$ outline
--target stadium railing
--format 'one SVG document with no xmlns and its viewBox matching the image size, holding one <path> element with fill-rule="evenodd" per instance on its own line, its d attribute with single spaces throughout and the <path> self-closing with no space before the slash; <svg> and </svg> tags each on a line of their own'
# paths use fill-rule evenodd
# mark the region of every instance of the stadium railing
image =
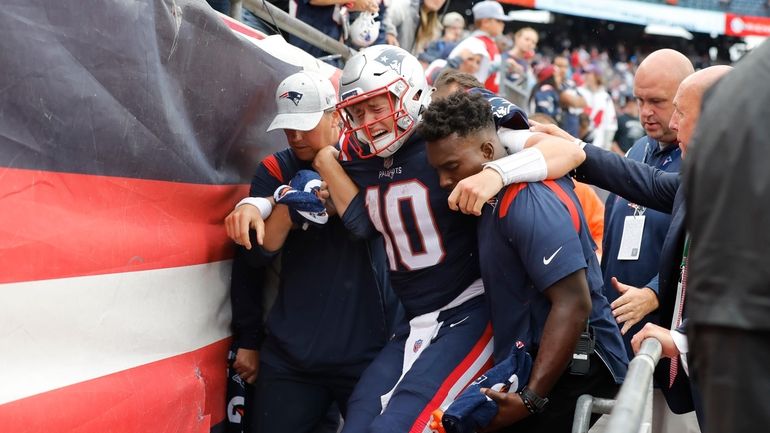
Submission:
<svg viewBox="0 0 770 433">
<path fill-rule="evenodd" d="M 626 377 L 615 400 L 599 399 L 586 394 L 581 396 L 577 403 L 573 423 L 572 433 L 588 433 L 590 417 L 592 413 L 610 414 L 609 419 L 604 433 L 638 433 L 650 431 L 650 420 L 643 420 L 648 400 L 648 395 L 652 382 L 652 378 L 655 367 L 660 359 L 662 348 L 660 342 L 654 338 L 647 338 L 642 343 L 640 350 L 630 363 Z"/>
<path fill-rule="evenodd" d="M 313 27 L 292 16 L 270 3 L 264 1 L 254 0 L 243 0 L 244 4 L 253 12 L 262 19 L 270 23 L 274 24 L 282 30 L 292 34 L 317 47 L 333 55 L 337 55 L 345 60 L 355 54 L 356 50 L 330 37 Z"/>
</svg>

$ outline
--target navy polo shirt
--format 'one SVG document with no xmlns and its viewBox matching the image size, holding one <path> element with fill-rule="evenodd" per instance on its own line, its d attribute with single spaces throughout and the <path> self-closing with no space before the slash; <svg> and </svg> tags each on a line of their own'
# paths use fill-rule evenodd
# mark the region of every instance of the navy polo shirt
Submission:
<svg viewBox="0 0 770 433">
<path fill-rule="evenodd" d="M 628 360 L 619 331 L 603 293 L 600 268 L 594 252 L 595 247 L 570 179 L 565 177 L 551 183 L 552 188 L 561 191 L 562 199 L 546 183 L 514 184 L 499 193 L 494 209 L 486 205 L 478 229 L 481 270 L 489 302 L 495 342 L 494 354 L 496 363 L 505 358 L 516 341 L 521 341 L 528 347 L 537 349 L 551 305 L 543 291 L 555 283 L 578 270 L 585 269 L 593 308 L 588 318 L 596 339 L 596 352 L 611 372 L 617 383 L 621 383 L 626 372 Z"/>
</svg>

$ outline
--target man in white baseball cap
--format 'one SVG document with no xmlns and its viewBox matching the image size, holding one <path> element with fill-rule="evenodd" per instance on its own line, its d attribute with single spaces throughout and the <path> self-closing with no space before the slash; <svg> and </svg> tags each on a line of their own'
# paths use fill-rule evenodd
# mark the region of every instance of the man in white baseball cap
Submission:
<svg viewBox="0 0 770 433">
<path fill-rule="evenodd" d="M 268 130 L 283 129 L 290 147 L 265 157 L 256 168 L 249 193 L 224 220 L 228 236 L 239 245 L 234 258 L 231 282 L 232 320 L 238 346 L 232 368 L 245 381 L 255 386 L 245 401 L 244 431 L 266 433 L 326 431 L 324 419 L 334 405 L 344 414 L 352 391 L 360 376 L 391 335 L 390 322 L 395 315 L 395 297 L 390 287 L 384 245 L 380 238 L 361 239 L 350 236 L 341 218 L 330 211 L 325 222 L 292 208 L 288 197 L 314 194 L 312 163 L 318 151 L 334 150 L 340 135 L 340 117 L 335 108 L 337 100 L 335 89 L 329 80 L 315 73 L 303 71 L 293 74 L 280 83 L 276 91 L 277 114 Z M 279 251 L 281 255 L 280 284 L 275 303 L 263 327 L 260 301 L 262 288 L 252 277 L 271 265 Z M 344 264 L 345 272 L 334 272 Z"/>
<path fill-rule="evenodd" d="M 496 1 L 485 0 L 475 4 L 472 8 L 476 30 L 470 37 L 478 39 L 483 42 L 486 48 L 490 62 L 486 64 L 482 64 L 475 76 L 483 83 L 487 89 L 495 93 L 499 93 L 499 87 L 500 81 L 498 72 L 492 72 L 492 65 L 500 63 L 500 54 L 494 39 L 503 34 L 505 23 L 514 19 L 505 14 L 501 5 Z"/>
<path fill-rule="evenodd" d="M 336 91 L 329 80 L 316 73 L 308 71 L 301 71 L 290 76 L 280 83 L 277 89 L 275 98 L 278 108 L 276 116 L 268 128 L 268 132 L 277 129 L 285 129 L 301 131 L 308 131 L 314 129 L 318 124 L 325 112 L 333 113 L 337 100 Z"/>
<path fill-rule="evenodd" d="M 317 73 L 309 71 L 300 71 L 284 79 L 277 87 L 275 97 L 278 112 L 266 131 L 283 129 L 290 148 L 270 156 L 265 160 L 288 161 L 286 166 L 291 168 L 285 176 L 279 176 L 282 182 L 293 177 L 298 168 L 308 169 L 319 150 L 337 143 L 341 134 L 339 113 L 336 111 L 337 93 L 330 80 Z M 264 222 L 271 213 L 276 203 L 272 200 L 259 196 L 242 200 L 225 220 L 225 225 L 229 238 L 251 250 L 251 241 L 249 237 L 249 229 L 256 229 L 258 244 L 265 236 Z M 242 206 L 248 203 L 252 206 Z"/>
</svg>

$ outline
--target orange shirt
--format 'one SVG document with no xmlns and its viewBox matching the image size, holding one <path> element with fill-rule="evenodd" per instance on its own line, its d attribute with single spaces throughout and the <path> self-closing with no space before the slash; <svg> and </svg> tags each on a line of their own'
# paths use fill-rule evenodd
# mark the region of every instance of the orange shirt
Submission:
<svg viewBox="0 0 770 433">
<path fill-rule="evenodd" d="M 580 202 L 592 237 L 597 245 L 597 254 L 601 259 L 602 249 L 602 242 L 604 227 L 604 212 L 605 208 L 603 203 L 592 187 L 586 184 L 574 181 L 575 186 L 574 191 Z"/>
</svg>

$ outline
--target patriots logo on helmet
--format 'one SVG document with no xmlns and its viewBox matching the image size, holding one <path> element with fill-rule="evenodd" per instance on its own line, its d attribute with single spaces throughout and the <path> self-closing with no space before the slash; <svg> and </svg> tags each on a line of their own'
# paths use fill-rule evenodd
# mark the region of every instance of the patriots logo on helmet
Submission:
<svg viewBox="0 0 770 433">
<path fill-rule="evenodd" d="M 389 67 L 399 74 L 401 74 L 401 70 L 403 61 L 406 55 L 406 52 L 402 50 L 393 49 L 389 49 L 384 51 L 377 57 L 377 61 Z"/>
<path fill-rule="evenodd" d="M 295 106 L 299 106 L 298 105 L 303 96 L 303 94 L 295 91 L 287 91 L 280 95 L 278 99 L 288 99 L 292 101 L 295 105 Z"/>
<path fill-rule="evenodd" d="M 485 97 L 490 105 L 495 122 L 498 127 L 503 126 L 513 129 L 529 129 L 529 124 L 526 116 L 520 108 L 506 100 L 483 88 L 473 88 L 468 92 L 480 94 Z"/>
<path fill-rule="evenodd" d="M 488 100 L 488 101 L 492 108 L 493 114 L 498 117 L 503 117 L 512 111 L 511 110 L 517 108 L 511 104 L 507 101 L 502 98 L 498 97 L 494 97 Z"/>
</svg>

